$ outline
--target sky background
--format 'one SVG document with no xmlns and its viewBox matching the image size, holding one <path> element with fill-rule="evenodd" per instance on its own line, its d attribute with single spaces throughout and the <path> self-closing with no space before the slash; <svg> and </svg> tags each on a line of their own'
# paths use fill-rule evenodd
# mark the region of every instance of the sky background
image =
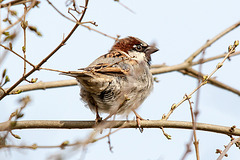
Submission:
<svg viewBox="0 0 240 160">
<path fill-rule="evenodd" d="M 122 38 L 128 36 L 135 36 L 148 43 L 155 42 L 160 51 L 152 55 L 152 64 L 163 64 L 172 65 L 181 63 L 208 40 L 240 20 L 239 13 L 240 0 L 220 1 L 194 0 L 148 1 L 138 0 L 120 1 L 133 10 L 135 15 L 114 1 L 96 1 L 90 0 L 84 21 L 95 21 L 99 27 L 90 26 L 112 36 L 121 35 Z M 134 159 L 143 160 L 171 160 L 180 159 L 184 154 L 192 132 L 188 130 L 176 129 L 165 129 L 166 132 L 172 136 L 172 140 L 167 140 L 160 129 L 145 129 L 142 134 L 136 129 L 123 129 L 110 136 L 113 149 L 113 154 L 109 150 L 107 139 L 102 140 L 87 147 L 85 154 L 80 149 L 75 151 L 71 149 L 62 150 L 58 149 L 39 149 L 35 150 L 23 149 L 0 149 L 0 159 L 16 160 L 21 159 L 29 160 L 34 159 L 47 159 L 52 155 L 60 153 L 67 159 L 79 159 L 83 154 L 85 160 L 99 159 L 110 160 Z M 23 112 L 25 116 L 20 120 L 94 120 L 95 116 L 80 100 L 78 86 L 34 91 L 5 97 L 0 103 L 0 122 L 6 121 L 11 113 L 20 107 L 18 100 L 27 95 L 31 96 L 32 101 Z M 115 41 L 83 27 L 79 27 L 63 47 L 49 60 L 45 63 L 43 67 L 68 71 L 88 66 L 93 60 L 109 51 Z M 62 40 L 63 34 L 67 35 L 75 24 L 59 15 L 46 1 L 41 1 L 40 8 L 32 10 L 27 18 L 29 24 L 36 26 L 44 37 L 39 37 L 31 32 L 27 32 L 27 59 L 32 63 L 36 64 L 49 54 Z M 161 119 L 162 115 L 168 112 L 172 104 L 179 102 L 186 93 L 190 93 L 197 86 L 197 80 L 176 72 L 172 72 L 153 76 L 158 78 L 159 83 L 154 83 L 154 90 L 137 111 L 144 118 L 152 120 Z M 240 99 L 237 95 L 210 85 L 201 88 L 198 122 L 227 126 L 235 125 L 239 128 Z M 58 145 L 67 139 L 72 143 L 78 140 L 83 140 L 93 130 L 69 130 L 38 129 L 34 130 L 17 130 L 12 132 L 23 138 L 19 140 L 9 137 L 8 144 L 25 145 Z M 219 156 L 215 153 L 216 149 L 224 149 L 223 145 L 227 145 L 230 141 L 228 136 L 214 133 L 197 131 L 197 138 L 199 139 L 200 159 L 215 159 Z M 216 79 L 240 90 L 240 76 L 239 72 L 240 64 L 240 56 L 236 56 L 227 61 L 221 69 L 214 75 Z M 9 87 L 21 77 L 23 72 L 23 61 L 10 52 L 0 67 L 0 72 L 6 67 L 11 80 L 5 87 Z M 240 28 L 237 28 L 219 40 L 206 50 L 206 58 L 221 54 L 227 51 L 228 46 L 240 37 Z M 29 78 L 37 78 L 44 82 L 71 79 L 57 73 L 46 71 L 41 71 L 33 73 Z M 171 115 L 170 120 L 191 121 L 189 104 L 185 102 Z M 23 34 L 19 27 L 19 36 L 13 47 L 20 54 L 23 43 Z M 203 65 L 203 73 L 210 74 L 220 59 Z M 228 153 L 230 159 L 238 159 L 240 155 L 239 149 L 233 146 Z M 67 13 L 65 1 L 51 2 L 66 15 Z M 191 152 L 185 160 L 195 159 L 195 153 Z M 128 119 L 133 119 L 134 115 L 130 114 Z M 78 1 L 80 5 L 84 5 L 84 1 Z M 23 9 L 16 8 L 20 14 Z M 191 100 L 195 102 L 195 97 Z"/>
</svg>

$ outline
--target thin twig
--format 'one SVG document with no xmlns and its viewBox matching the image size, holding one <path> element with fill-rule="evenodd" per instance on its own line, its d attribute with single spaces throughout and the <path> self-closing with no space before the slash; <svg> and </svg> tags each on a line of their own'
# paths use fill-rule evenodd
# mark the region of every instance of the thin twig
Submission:
<svg viewBox="0 0 240 160">
<path fill-rule="evenodd" d="M 68 72 L 54 69 L 49 68 L 45 68 L 41 67 L 38 69 L 44 70 L 57 72 L 62 73 L 68 73 Z"/>
<path fill-rule="evenodd" d="M 59 148 L 64 149 L 65 147 L 80 146 L 84 146 L 85 144 L 85 142 L 79 141 L 69 144 L 68 140 L 66 143 L 66 141 L 62 143 L 60 144 L 62 145 L 39 145 L 35 144 L 29 145 L 0 145 L 0 148 L 11 148 L 28 149 L 37 149 L 39 148 L 44 149 L 55 148 Z M 109 134 L 108 132 L 108 134 L 91 141 L 88 143 L 93 143 L 103 139 L 110 136 L 111 133 L 111 135 L 113 134 L 120 130 L 122 128 L 119 128 L 113 131 Z"/>
<path fill-rule="evenodd" d="M 120 0 L 113 0 L 117 2 L 118 2 L 118 3 L 129 11 L 133 13 L 134 14 L 136 14 L 134 11 L 122 3 L 121 4 Z"/>
<path fill-rule="evenodd" d="M 208 83 L 220 88 L 227 90 L 238 95 L 239 97 L 240 95 L 240 90 L 237 89 L 229 86 L 213 78 L 209 78 L 208 81 Z M 201 75 L 202 78 L 204 75 L 205 74 L 200 73 L 197 71 L 191 68 L 188 68 L 186 69 L 178 71 L 189 76 L 193 77 L 198 78 L 198 75 Z"/>
<path fill-rule="evenodd" d="M 205 49 L 208 47 L 220 38 L 231 31 L 236 28 L 240 25 L 240 22 L 237 22 L 237 23 L 224 30 L 224 31 L 220 33 L 216 36 L 210 40 L 202 46 L 196 51 L 187 58 L 183 63 L 171 66 L 164 68 L 163 68 L 159 66 L 152 66 L 152 72 L 156 74 L 165 73 L 174 71 L 178 71 L 189 67 L 193 65 L 199 64 L 199 62 L 195 63 L 191 61 Z M 214 57 L 217 59 L 219 58 Z M 159 68 L 156 68 L 157 67 Z"/>
<path fill-rule="evenodd" d="M 195 147 L 196 156 L 197 160 L 200 160 L 199 149 L 199 144 L 198 146 L 199 142 L 197 139 L 196 130 L 196 122 L 194 116 L 192 107 L 192 103 L 189 98 L 189 96 L 188 98 L 186 93 L 185 97 L 186 96 L 189 103 L 191 114 L 192 119 L 193 131 L 194 142 L 193 143 Z"/>
<path fill-rule="evenodd" d="M 37 70 L 50 58 L 61 48 L 72 35 L 79 25 L 80 24 L 75 24 L 75 25 L 66 38 L 62 40 L 62 42 L 47 56 L 34 68 L 27 73 L 21 78 L 13 85 L 2 95 L 1 94 L 0 100 L 4 98 L 7 95 L 16 87 L 29 76 Z M 87 7 L 88 3 L 88 0 L 85 0 L 85 7 L 81 16 L 78 22 L 81 22 L 86 12 Z"/>
<path fill-rule="evenodd" d="M 160 126 L 160 130 L 161 129 L 164 136 L 169 140 L 173 139 L 172 138 L 171 135 L 167 134 L 162 126 L 161 128 Z"/>
<path fill-rule="evenodd" d="M 78 21 L 73 20 L 65 15 L 61 12 L 48 0 L 46 0 L 50 5 L 51 6 L 62 16 L 67 19 L 75 23 L 78 23 Z M 81 25 L 81 23 L 78 24 Z"/>
<path fill-rule="evenodd" d="M 16 5 L 23 4 L 28 2 L 32 2 L 32 0 L 13 0 L 15 1 L 11 1 L 9 2 L 4 4 L 0 4 L 0 8 L 3 8 Z"/>
<path fill-rule="evenodd" d="M 0 35 L 1 34 L 8 30 L 14 26 L 21 21 L 22 21 L 22 20 L 25 15 L 26 14 L 32 9 L 35 5 L 37 1 L 36 0 L 32 0 L 32 2 L 27 11 L 26 12 L 26 13 L 25 13 L 19 18 L 17 19 L 19 20 L 17 20 L 13 23 L 4 29 L 0 31 Z"/>
<path fill-rule="evenodd" d="M 26 59 L 26 30 L 27 26 L 26 17 L 27 7 L 25 3 L 24 5 L 24 15 L 22 23 L 23 32 L 24 34 L 24 44 L 22 48 L 23 53 L 24 55 L 24 59 Z M 26 61 L 24 61 L 24 70 L 23 75 L 25 75 L 26 71 Z"/>
<path fill-rule="evenodd" d="M 204 85 L 208 83 L 208 81 L 216 71 L 220 69 L 225 61 L 228 57 L 229 55 L 235 52 L 235 48 L 238 46 L 239 42 L 240 41 L 235 41 L 233 47 L 232 45 L 232 49 L 229 45 L 229 49 L 230 48 L 228 53 L 225 57 L 221 62 L 217 64 L 216 68 L 207 76 L 205 77 L 198 87 L 196 87 L 190 94 L 189 93 L 187 97 L 191 98 L 192 95 L 200 88 Z M 181 105 L 181 104 L 187 100 L 186 96 L 184 96 L 184 97 L 181 101 L 176 104 L 173 104 L 170 109 L 170 110 L 167 115 L 164 115 L 162 119 L 167 120 L 176 108 Z"/>
<path fill-rule="evenodd" d="M 24 61 L 26 62 L 34 68 L 36 66 L 34 65 L 26 59 L 11 49 L 1 44 L 0 45 L 0 46 L 9 51 L 13 53 L 23 60 Z"/>
<path fill-rule="evenodd" d="M 222 37 L 231 31 L 236 28 L 240 25 L 240 21 L 235 24 L 226 29 L 222 32 L 217 35 L 202 46 L 189 57 L 185 60 L 185 62 L 190 63 L 191 63 L 194 58 L 201 53 L 204 49 L 208 47 Z"/>
<path fill-rule="evenodd" d="M 74 20 L 70 18 L 65 15 L 60 11 L 48 0 L 47 1 L 60 15 L 69 20 L 72 22 L 76 23 L 88 29 L 96 32 L 100 34 L 110 38 L 116 41 L 117 40 L 119 39 L 112 36 L 106 34 L 98 30 L 92 28 L 89 26 L 83 24 L 88 23 L 90 22 L 79 22 Z M 94 23 L 90 23 L 94 25 L 96 24 Z"/>
<path fill-rule="evenodd" d="M 98 30 L 92 28 L 83 24 L 80 25 L 88 29 L 96 32 L 102 35 L 110 38 L 116 41 L 119 39 L 117 38 L 116 38 L 107 34 L 104 33 Z"/>
<path fill-rule="evenodd" d="M 165 64 L 159 64 L 155 65 L 151 65 L 151 69 L 155 72 L 153 73 L 159 73 L 157 74 L 170 72 L 172 71 L 176 71 L 182 68 L 183 68 L 182 64 L 175 65 L 173 66 L 178 66 L 179 67 L 174 67 L 176 68 L 169 70 L 171 69 L 166 69 L 166 67 L 172 67 L 172 66 L 168 66 Z M 197 65 L 201 63 L 203 64 L 207 62 L 210 62 L 214 60 L 220 59 L 225 57 L 227 53 L 223 53 L 225 54 L 222 54 L 208 58 L 201 60 L 197 60 L 199 61 L 192 62 L 191 66 L 193 66 Z M 238 51 L 230 55 L 228 56 L 231 57 L 235 56 L 240 55 L 240 51 Z M 152 69 L 157 69 L 155 70 Z"/>
<path fill-rule="evenodd" d="M 225 57 L 227 53 L 223 53 L 225 54 L 221 54 L 213 57 L 207 58 L 202 60 L 202 63 L 201 60 L 199 60 L 195 62 L 192 63 L 193 66 L 196 65 L 200 64 L 201 62 L 202 64 L 208 62 L 222 58 L 224 58 Z M 230 55 L 228 56 L 231 57 L 232 57 L 240 54 L 240 51 L 238 51 L 234 53 Z"/>
<path fill-rule="evenodd" d="M 240 142 L 240 137 L 238 138 L 237 138 L 233 140 L 228 144 L 224 150 L 217 159 L 218 160 L 222 160 L 222 158 L 226 155 L 227 151 L 231 148 L 232 145 L 238 142 Z"/>
<path fill-rule="evenodd" d="M 74 79 L 70 80 L 63 80 L 59 81 L 45 82 L 41 82 L 41 81 L 36 83 L 30 84 L 19 86 L 12 90 L 9 94 L 17 94 L 28 91 L 41 90 L 49 89 L 51 88 L 55 88 L 71 86 L 77 85 L 77 81 Z M 1 92 L 0 94 L 1 96 Z"/>
</svg>

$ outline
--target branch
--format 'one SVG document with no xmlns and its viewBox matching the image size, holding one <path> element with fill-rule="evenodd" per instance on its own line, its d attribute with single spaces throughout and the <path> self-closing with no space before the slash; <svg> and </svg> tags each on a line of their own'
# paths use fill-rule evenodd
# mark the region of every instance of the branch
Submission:
<svg viewBox="0 0 240 160">
<path fill-rule="evenodd" d="M 102 32 L 92 28 L 86 25 L 84 25 L 84 22 L 81 22 L 81 23 L 70 18 L 65 15 L 61 12 L 48 0 L 47 1 L 50 5 L 51 6 L 53 7 L 56 12 L 57 12 L 63 17 L 67 19 L 72 22 L 76 23 L 90 30 L 92 30 L 100 34 L 110 38 L 116 41 L 117 40 L 119 39 L 112 36 L 106 34 Z"/>
<path fill-rule="evenodd" d="M 8 30 L 14 26 L 21 21 L 22 21 L 23 17 L 36 5 L 37 1 L 35 0 L 31 0 L 31 2 L 32 2 L 30 6 L 24 14 L 13 23 L 4 29 L 0 31 L 0 35 L 1 34 Z M 22 1 L 25 2 L 27 1 Z"/>
<path fill-rule="evenodd" d="M 193 59 L 198 55 L 206 48 L 208 47 L 216 41 L 231 31 L 236 28 L 240 25 L 240 21 L 235 24 L 226 29 L 222 32 L 220 33 L 216 36 L 210 40 L 201 47 L 196 51 L 188 58 L 184 61 L 188 63 L 192 62 Z"/>
<path fill-rule="evenodd" d="M 186 68 L 184 67 L 189 65 L 184 64 L 180 63 L 182 64 L 172 65 L 174 66 L 168 66 L 165 64 L 155 65 L 151 65 L 151 70 L 154 71 L 152 72 L 157 74 L 164 73 L 175 71 L 181 70 L 182 68 Z M 223 53 L 225 54 L 222 54 L 212 57 L 201 60 L 200 60 L 193 62 L 192 62 L 191 66 L 193 66 L 197 65 L 201 63 L 201 64 L 215 60 L 223 58 L 227 55 L 227 53 Z M 233 53 L 230 55 L 228 56 L 231 57 L 235 56 L 240 55 L 240 51 L 236 51 L 238 52 Z M 164 67 L 169 67 L 167 68 L 162 68 Z"/>
<path fill-rule="evenodd" d="M 226 155 L 227 151 L 231 148 L 232 145 L 239 142 L 240 141 L 240 137 L 238 138 L 237 138 L 233 140 L 228 144 L 224 150 L 217 159 L 218 160 L 222 160 L 222 158 Z"/>
<path fill-rule="evenodd" d="M 196 119 L 197 118 L 195 114 L 195 117 L 192 109 L 192 103 L 186 93 L 185 97 L 186 96 L 190 106 L 190 109 L 192 121 L 193 127 L 193 136 L 194 140 L 193 143 L 195 147 L 196 156 L 197 160 L 200 160 L 199 149 L 199 141 L 197 140 L 196 129 L 196 122 L 197 124 Z M 189 142 L 192 142 L 192 138 L 191 141 Z"/>
<path fill-rule="evenodd" d="M 208 62 L 222 58 L 223 58 L 228 54 L 226 53 L 212 57 L 201 60 L 201 59 L 198 61 L 192 63 L 193 66 L 201 63 L 205 63 Z M 232 57 L 240 54 L 240 51 L 234 53 L 230 55 L 228 56 L 231 57 Z"/>
<path fill-rule="evenodd" d="M 153 65 L 151 66 L 151 70 L 152 74 L 158 74 L 171 72 L 176 71 L 182 70 L 190 67 L 196 65 L 200 64 L 200 62 L 201 60 L 194 62 L 191 63 L 193 64 L 189 64 L 185 62 L 175 65 L 171 66 L 169 66 L 165 64 L 157 65 Z M 216 56 L 205 59 L 202 62 L 202 64 L 208 62 L 222 58 L 223 58 L 228 54 L 226 53 L 224 54 L 223 54 Z M 230 57 L 235 56 L 240 54 L 240 51 L 233 53 L 228 56 Z"/>
<path fill-rule="evenodd" d="M 220 88 L 227 90 L 238 95 L 239 97 L 240 95 L 240 90 L 238 90 L 221 82 L 213 78 L 209 78 L 208 81 L 208 83 Z M 199 76 L 203 77 L 205 75 L 191 68 L 188 68 L 186 69 L 178 71 L 184 74 L 188 75 L 192 77 L 199 78 Z"/>
<path fill-rule="evenodd" d="M 30 120 L 28 121 L 16 121 L 16 123 L 13 121 L 8 121 L 1 123 L 0 124 L 0 131 L 5 131 L 9 130 L 9 126 L 11 126 L 11 130 L 22 129 L 76 129 L 89 129 L 94 128 L 96 124 L 95 121 L 65 121 L 43 120 Z M 162 128 L 160 127 L 168 128 L 193 129 L 192 122 L 177 121 L 161 120 L 142 120 L 141 122 L 140 120 L 141 126 L 141 127 L 146 128 Z M 196 129 L 199 130 L 218 133 L 229 135 L 233 135 L 240 136 L 240 129 L 235 128 L 234 131 L 230 131 L 231 127 L 222 126 L 209 124 L 201 123 L 196 123 Z M 137 122 L 133 120 L 134 121 L 109 121 L 103 122 L 107 124 L 104 126 L 109 126 L 112 128 L 120 128 L 118 127 L 127 128 L 138 128 L 137 123 Z"/>
<path fill-rule="evenodd" d="M 22 82 L 18 82 L 21 81 L 28 76 L 33 72 L 38 69 L 42 69 L 40 67 L 46 60 L 50 58 L 51 57 L 46 57 L 43 63 L 36 66 L 38 67 L 32 70 L 26 75 L 10 88 L 0 90 L 0 99 L 7 94 L 18 94 L 25 91 L 35 90 L 42 89 L 53 88 L 69 86 L 75 85 L 78 83 L 74 80 L 71 80 L 47 82 L 41 82 L 33 84 L 16 87 L 16 84 L 18 84 Z M 184 62 L 180 64 L 171 66 L 168 66 L 164 64 L 162 65 L 152 65 L 151 67 L 151 71 L 153 75 L 157 74 L 170 72 L 174 71 L 178 71 L 184 74 L 186 74 L 192 77 L 197 78 L 198 78 L 200 74 L 202 76 L 205 74 L 202 74 L 195 70 L 190 67 L 194 65 L 200 64 L 200 61 L 190 63 Z M 213 85 L 229 91 L 234 93 L 238 95 L 240 95 L 240 91 L 221 82 L 216 80 L 216 79 L 211 78 L 207 81 L 209 81 L 209 83 Z M 224 57 L 228 54 L 222 54 L 220 55 L 208 58 L 202 61 L 202 63 L 208 62 L 214 60 Z M 51 55 L 55 53 L 57 49 L 58 49 L 63 45 L 64 41 L 62 41 L 62 42 L 51 54 Z M 232 56 L 239 55 L 240 51 L 238 51 L 238 52 L 230 54 L 229 57 Z M 236 24 L 228 28 L 233 28 L 233 26 L 237 27 L 238 22 L 237 24 Z M 75 25 L 80 24 L 82 24 L 80 22 Z"/>
<path fill-rule="evenodd" d="M 177 103 L 178 104 L 174 103 L 171 107 L 170 110 L 167 114 L 166 116 L 165 113 L 162 117 L 162 119 L 167 120 L 176 108 L 178 108 L 181 104 L 187 100 L 187 98 L 185 97 L 189 97 L 191 98 L 193 94 L 197 91 L 203 86 L 208 83 L 211 78 L 214 74 L 216 72 L 223 66 L 223 64 L 229 56 L 230 55 L 235 52 L 236 47 L 239 45 L 239 41 L 237 40 L 233 42 L 235 43 L 234 44 L 229 46 L 228 48 L 228 52 L 227 54 L 221 62 L 219 62 L 215 68 L 209 75 L 205 75 L 202 80 L 198 87 L 195 88 L 191 93 L 187 94 L 187 96 L 185 96 L 182 100 Z"/>
<path fill-rule="evenodd" d="M 33 1 L 31 0 L 13 0 L 15 1 L 11 1 L 9 2 L 4 4 L 0 4 L 0 8 L 3 8 L 16 5 L 22 4 Z"/>
<path fill-rule="evenodd" d="M 16 94 L 20 92 L 23 92 L 35 90 L 43 90 L 47 89 L 52 88 L 64 87 L 77 85 L 77 81 L 74 79 L 70 80 L 55 81 L 47 82 L 41 82 L 25 85 L 19 86 L 14 89 L 9 93 L 12 94 Z"/>
<path fill-rule="evenodd" d="M 153 75 L 158 74 L 159 74 L 159 71 L 163 73 L 166 73 L 161 71 L 168 71 L 170 70 L 175 71 L 171 69 L 174 69 L 172 68 L 178 69 L 176 70 L 184 74 L 195 78 L 199 78 L 199 76 L 203 77 L 205 75 L 202 73 L 200 73 L 194 69 L 190 67 L 184 68 L 182 66 L 178 66 L 176 65 L 175 67 L 171 66 L 168 66 L 163 64 L 162 66 L 161 64 L 161 68 L 157 69 L 158 71 L 154 70 L 156 69 L 151 69 Z M 227 90 L 240 96 L 240 90 L 238 90 L 219 81 L 213 78 L 209 78 L 208 83 L 220 88 Z M 182 68 L 184 69 L 181 69 Z"/>
<path fill-rule="evenodd" d="M 0 100 L 4 98 L 7 95 L 16 87 L 29 76 L 37 70 L 49 59 L 61 48 L 72 35 L 79 25 L 80 24 L 75 24 L 75 25 L 71 31 L 70 32 L 65 39 L 63 39 L 61 43 L 45 58 L 37 65 L 31 70 L 27 73 L 21 78 L 13 85 L 6 91 L 1 95 Z M 86 12 L 88 3 L 88 0 L 85 0 L 85 6 L 83 10 L 82 14 L 78 22 L 81 22 Z"/>
<path fill-rule="evenodd" d="M 4 48 L 4 49 L 9 51 L 13 53 L 20 58 L 23 59 L 24 62 L 26 62 L 33 67 L 36 67 L 34 65 L 25 58 L 20 55 L 16 52 L 12 50 L 12 49 L 5 46 L 1 44 L 0 45 L 0 46 Z"/>
<path fill-rule="evenodd" d="M 25 92 L 35 90 L 43 90 L 51 88 L 57 88 L 71 86 L 77 85 L 77 81 L 74 79 L 72 79 L 70 80 L 53 81 L 49 82 L 41 82 L 25 85 L 19 86 L 12 90 L 9 94 L 18 94 L 21 92 Z M 221 82 L 215 79 L 211 78 L 207 81 L 209 81 L 209 84 L 211 84 L 217 87 L 227 90 L 240 96 L 240 91 Z M 191 68 L 189 68 L 180 70 L 178 71 L 180 72 L 191 77 L 198 78 L 200 74 L 202 76 L 205 74 L 200 73 L 197 71 Z M 8 88 L 7 88 L 3 90 L 0 90 L 0 97 L 3 93 L 3 92 L 8 90 Z M 164 67 L 168 68 L 169 67 L 165 65 L 161 65 L 163 69 Z M 153 75 L 155 75 L 159 73 L 154 73 L 154 71 L 152 71 Z"/>
</svg>

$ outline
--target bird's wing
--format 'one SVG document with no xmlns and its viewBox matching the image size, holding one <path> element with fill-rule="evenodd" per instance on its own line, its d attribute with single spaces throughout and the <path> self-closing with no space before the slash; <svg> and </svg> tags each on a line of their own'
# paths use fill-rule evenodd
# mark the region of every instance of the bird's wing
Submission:
<svg viewBox="0 0 240 160">
<path fill-rule="evenodd" d="M 61 73 L 61 74 L 73 77 L 75 77 L 80 84 L 89 92 L 95 93 L 99 93 L 99 94 L 103 91 L 108 87 L 115 77 L 113 76 L 123 76 L 123 77 L 127 75 L 129 71 L 129 64 L 124 62 L 128 58 L 118 52 L 111 52 L 111 54 L 107 54 L 100 57 L 90 64 L 88 67 L 80 69 L 79 71 L 72 71 Z"/>
<path fill-rule="evenodd" d="M 88 67 L 84 68 L 82 68 L 79 70 L 88 71 L 109 75 L 116 74 L 121 75 L 123 76 L 128 73 L 129 69 L 129 63 L 124 63 L 129 60 L 129 56 L 128 58 L 127 55 L 119 51 L 113 51 L 109 53 L 102 56 L 101 56 L 91 63 Z"/>
</svg>

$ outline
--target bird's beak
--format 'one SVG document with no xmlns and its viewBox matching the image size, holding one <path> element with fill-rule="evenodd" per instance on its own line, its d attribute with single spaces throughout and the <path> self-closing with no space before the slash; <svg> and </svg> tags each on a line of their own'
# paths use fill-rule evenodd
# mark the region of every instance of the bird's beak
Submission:
<svg viewBox="0 0 240 160">
<path fill-rule="evenodd" d="M 146 48 L 146 54 L 150 55 L 151 54 L 157 52 L 159 49 L 154 46 L 150 46 Z"/>
</svg>

